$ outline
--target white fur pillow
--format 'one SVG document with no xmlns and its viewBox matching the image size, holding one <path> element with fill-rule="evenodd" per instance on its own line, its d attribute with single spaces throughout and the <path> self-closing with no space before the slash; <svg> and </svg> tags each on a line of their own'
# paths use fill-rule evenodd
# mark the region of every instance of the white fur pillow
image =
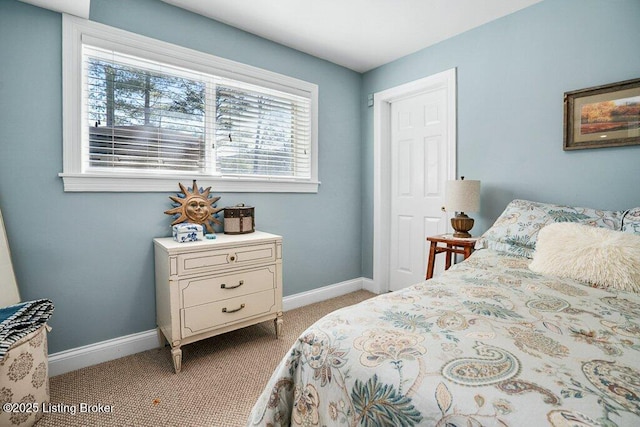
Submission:
<svg viewBox="0 0 640 427">
<path fill-rule="evenodd" d="M 549 224 L 540 230 L 533 259 L 529 266 L 531 270 L 538 273 L 573 279 L 601 288 L 611 287 L 616 289 L 640 293 L 640 236 L 608 229 L 569 222 Z"/>
</svg>

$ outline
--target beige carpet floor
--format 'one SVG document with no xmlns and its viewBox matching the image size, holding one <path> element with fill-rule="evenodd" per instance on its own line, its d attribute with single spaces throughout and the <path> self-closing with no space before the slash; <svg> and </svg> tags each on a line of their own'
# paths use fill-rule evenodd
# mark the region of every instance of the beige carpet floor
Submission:
<svg viewBox="0 0 640 427">
<path fill-rule="evenodd" d="M 48 413 L 37 423 L 37 427 L 60 426 L 192 426 L 236 427 L 245 425 L 250 411 L 276 366 L 300 334 L 315 321 L 331 311 L 368 299 L 375 294 L 363 290 L 296 309 L 284 313 L 283 336 L 276 340 L 272 321 L 235 331 L 185 346 L 181 373 L 174 374 L 169 347 L 154 349 L 50 378 L 51 409 L 68 410 L 62 413 Z M 111 406 L 113 413 L 79 413 L 81 404 Z M 77 408 L 75 415 L 68 411 Z"/>
</svg>

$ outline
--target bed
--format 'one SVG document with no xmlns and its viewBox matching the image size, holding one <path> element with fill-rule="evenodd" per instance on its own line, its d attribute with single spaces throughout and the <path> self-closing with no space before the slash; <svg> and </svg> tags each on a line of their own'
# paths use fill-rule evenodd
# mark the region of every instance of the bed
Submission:
<svg viewBox="0 0 640 427">
<path fill-rule="evenodd" d="M 329 314 L 308 328 L 285 355 L 250 413 L 247 425 L 367 426 L 640 426 L 640 208 L 623 211 L 605 211 L 520 200 L 514 200 L 479 241 L 473 254 L 438 277 L 396 292 L 384 294 Z"/>
</svg>

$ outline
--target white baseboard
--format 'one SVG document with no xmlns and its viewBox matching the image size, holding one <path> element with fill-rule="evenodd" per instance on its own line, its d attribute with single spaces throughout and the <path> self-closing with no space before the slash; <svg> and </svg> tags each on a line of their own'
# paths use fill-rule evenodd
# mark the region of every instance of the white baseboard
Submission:
<svg viewBox="0 0 640 427">
<path fill-rule="evenodd" d="M 145 331 L 59 352 L 49 355 L 49 375 L 54 376 L 144 351 L 156 348 L 160 345 L 157 329 Z M 346 294 L 352 292 L 363 289 L 373 292 L 374 287 L 372 279 L 359 278 L 284 297 L 282 310 L 286 311 Z"/>
<path fill-rule="evenodd" d="M 299 293 L 289 296 L 283 297 L 283 310 L 286 311 L 290 310 L 314 303 L 320 302 L 325 300 L 343 295 L 363 289 L 363 280 L 368 280 L 370 279 L 358 278 L 326 286 L 309 291 Z"/>
<path fill-rule="evenodd" d="M 52 354 L 49 355 L 49 376 L 53 376 L 112 360 L 132 354 L 158 347 L 160 345 L 157 330 L 154 329 L 146 331 L 112 339 Z"/>
<path fill-rule="evenodd" d="M 378 294 L 382 293 L 378 286 L 376 286 L 376 284 L 373 279 L 365 278 L 361 278 L 362 282 L 362 289 L 366 290 L 373 293 Z"/>
</svg>

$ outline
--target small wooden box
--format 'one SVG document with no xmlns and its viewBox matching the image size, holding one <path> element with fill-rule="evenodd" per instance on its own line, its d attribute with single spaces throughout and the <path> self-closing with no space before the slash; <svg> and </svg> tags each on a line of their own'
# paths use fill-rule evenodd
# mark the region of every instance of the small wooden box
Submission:
<svg viewBox="0 0 640 427">
<path fill-rule="evenodd" d="M 254 207 L 247 207 L 242 205 L 224 208 L 224 234 L 240 234 L 251 233 L 255 231 Z"/>
</svg>

